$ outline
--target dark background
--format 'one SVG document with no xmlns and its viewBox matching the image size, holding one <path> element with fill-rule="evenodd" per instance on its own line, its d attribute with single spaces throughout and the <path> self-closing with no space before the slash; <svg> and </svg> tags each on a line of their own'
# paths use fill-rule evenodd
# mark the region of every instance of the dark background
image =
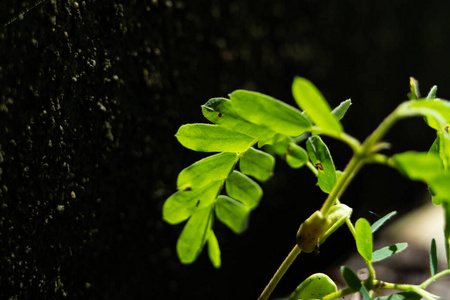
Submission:
<svg viewBox="0 0 450 300">
<path fill-rule="evenodd" d="M 438 84 L 438 96 L 450 98 L 450 74 L 448 2 L 444 1 L 299 1 L 285 0 L 139 1 L 49 0 L 42 2 L 20 1 L 0 1 L 0 245 L 0 299 L 237 299 L 255 299 L 294 244 L 295 234 L 301 221 L 320 206 L 325 197 L 307 170 L 292 171 L 278 160 L 274 177 L 262 185 L 265 195 L 260 205 L 252 214 L 249 230 L 238 237 L 219 222 L 215 226 L 222 252 L 222 269 L 215 270 L 204 253 L 193 265 L 180 265 L 174 247 L 182 226 L 170 226 L 162 221 L 161 211 L 164 200 L 174 192 L 177 172 L 205 155 L 187 150 L 177 143 L 174 135 L 180 124 L 205 121 L 199 107 L 211 97 L 224 96 L 238 88 L 260 91 L 294 105 L 289 89 L 294 76 L 299 75 L 314 81 L 333 107 L 349 97 L 354 102 L 343 122 L 348 133 L 362 140 L 407 96 L 410 75 L 418 79 L 425 95 L 433 84 Z M 423 185 L 409 182 L 395 172 L 384 167 L 368 166 L 352 184 L 342 200 L 355 208 L 353 217 L 374 218 L 368 211 L 384 214 L 392 210 L 403 212 L 419 203 L 426 190 Z M 355 247 L 343 229 L 321 247 L 320 255 L 302 253 L 274 293 L 278 297 L 288 295 L 307 275 L 339 264 Z M 386 138 L 394 144 L 387 154 L 409 149 L 427 150 L 435 137 L 419 118 L 401 122 Z M 351 153 L 345 145 L 327 139 L 337 167 L 343 169 Z"/>
</svg>

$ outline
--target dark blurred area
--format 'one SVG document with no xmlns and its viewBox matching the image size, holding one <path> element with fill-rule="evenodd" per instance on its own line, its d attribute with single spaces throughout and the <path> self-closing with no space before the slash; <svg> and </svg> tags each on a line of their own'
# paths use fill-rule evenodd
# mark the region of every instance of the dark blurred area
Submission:
<svg viewBox="0 0 450 300">
<path fill-rule="evenodd" d="M 435 83 L 440 97 L 449 99 L 450 35 L 449 3 L 445 1 L 299 1 L 285 0 L 137 1 L 53 0 L 35 1 L 9 1 L 0 4 L 0 299 L 256 299 L 293 245 L 297 229 L 301 222 L 320 206 L 326 195 L 319 191 L 309 170 L 291 170 L 279 159 L 272 179 L 262 185 L 265 193 L 260 205 L 252 214 L 249 230 L 238 237 L 218 221 L 214 226 L 222 252 L 222 268 L 215 270 L 204 252 L 193 265 L 181 265 L 174 249 L 183 225 L 171 226 L 162 221 L 161 209 L 165 199 L 176 191 L 176 176 L 183 168 L 206 155 L 183 148 L 173 137 L 179 126 L 186 123 L 205 122 L 199 106 L 212 97 L 225 96 L 233 90 L 242 88 L 262 92 L 294 105 L 290 89 L 294 76 L 304 76 L 315 83 L 333 107 L 351 97 L 353 104 L 342 122 L 348 133 L 362 140 L 407 96 L 410 75 L 418 79 L 424 96 Z M 354 208 L 353 218 L 362 217 L 374 220 L 369 210 L 382 215 L 396 209 L 402 213 L 422 203 L 427 187 L 406 180 L 394 171 L 381 166 L 368 166 L 361 171 L 341 200 Z M 308 275 L 338 264 L 355 248 L 346 230 L 341 230 L 321 247 L 319 254 L 301 254 L 276 289 L 273 297 L 286 296 Z M 434 133 L 418 118 L 400 122 L 385 139 L 393 144 L 385 153 L 392 154 L 410 149 L 426 151 L 434 140 Z M 345 145 L 326 138 L 337 168 L 343 170 L 351 154 Z"/>
</svg>

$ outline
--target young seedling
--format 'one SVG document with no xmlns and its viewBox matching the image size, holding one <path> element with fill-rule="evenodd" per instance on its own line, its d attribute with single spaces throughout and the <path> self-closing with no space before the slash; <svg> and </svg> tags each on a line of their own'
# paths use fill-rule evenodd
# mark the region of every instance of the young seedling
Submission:
<svg viewBox="0 0 450 300">
<path fill-rule="evenodd" d="M 407 247 L 407 243 L 397 243 L 373 251 L 373 234 L 396 213 L 391 212 L 371 225 L 367 220 L 360 218 L 353 224 L 351 220 L 352 208 L 340 202 L 341 196 L 354 177 L 365 164 L 377 163 L 394 168 L 412 180 L 423 181 L 428 185 L 434 205 L 442 205 L 445 217 L 444 235 L 448 266 L 450 262 L 450 137 L 448 128 L 450 123 L 450 101 L 435 98 L 437 89 L 433 86 L 426 98 L 420 98 L 417 81 L 411 78 L 408 96 L 410 100 L 402 103 L 362 142 L 347 134 L 340 122 L 352 103 L 348 99 L 332 110 L 320 91 L 307 79 L 296 77 L 291 90 L 300 110 L 269 96 L 254 92 L 239 90 L 230 94 L 228 98 L 214 98 L 202 106 L 203 115 L 213 124 L 189 124 L 181 126 L 176 135 L 179 142 L 185 147 L 196 151 L 217 153 L 200 160 L 180 172 L 177 182 L 178 191 L 167 199 L 163 207 L 163 219 L 172 225 L 187 222 L 177 242 L 176 249 L 181 262 L 188 264 L 194 262 L 207 243 L 208 254 L 214 267 L 220 267 L 221 261 L 219 244 L 213 229 L 213 224 L 216 218 L 237 234 L 241 234 L 248 226 L 248 217 L 252 210 L 258 206 L 263 194 L 262 189 L 254 179 L 264 182 L 272 176 L 276 156 L 282 157 L 290 167 L 297 169 L 306 166 L 317 178 L 317 185 L 327 196 L 321 207 L 301 223 L 297 235 L 297 242 L 263 291 L 259 299 L 267 299 L 294 260 L 302 251 L 306 253 L 317 251 L 320 245 L 342 225 L 346 224 L 355 240 L 356 249 L 367 266 L 370 275 L 362 282 L 351 269 L 345 266 L 341 267 L 341 273 L 348 286 L 340 291 L 328 276 L 321 273 L 314 274 L 301 282 L 289 299 L 338 299 L 354 293 L 360 293 L 364 299 L 434 299 L 438 297 L 426 291 L 427 285 L 450 272 L 449 268 L 438 273 L 437 264 L 436 242 L 432 241 L 430 255 L 431 277 L 419 285 L 391 283 L 377 279 L 373 264 L 400 252 Z M 387 145 L 382 139 L 393 125 L 402 118 L 422 116 L 428 126 L 436 130 L 437 138 L 427 153 L 409 151 L 389 157 L 379 152 Z M 320 136 L 328 136 L 346 143 L 354 152 L 344 171 L 336 170 L 329 150 Z M 384 289 L 402 290 L 394 295 L 381 296 Z"/>
</svg>

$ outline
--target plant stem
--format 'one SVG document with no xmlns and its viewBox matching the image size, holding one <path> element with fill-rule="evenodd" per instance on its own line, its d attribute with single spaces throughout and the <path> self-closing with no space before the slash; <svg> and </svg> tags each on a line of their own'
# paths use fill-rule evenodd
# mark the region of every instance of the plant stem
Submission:
<svg viewBox="0 0 450 300">
<path fill-rule="evenodd" d="M 325 300 L 331 300 L 340 299 L 348 295 L 355 293 L 356 291 L 349 287 L 346 288 L 327 295 L 320 299 Z"/>
<path fill-rule="evenodd" d="M 420 285 L 420 288 L 425 288 L 430 284 L 440 278 L 446 275 L 450 274 L 450 270 L 448 269 L 443 271 L 442 271 L 436 274 L 430 278 L 428 279 Z"/>
<path fill-rule="evenodd" d="M 301 251 L 297 244 L 296 244 L 280 266 L 259 297 L 258 300 L 265 300 L 269 297 L 280 280 L 292 263 Z"/>
</svg>

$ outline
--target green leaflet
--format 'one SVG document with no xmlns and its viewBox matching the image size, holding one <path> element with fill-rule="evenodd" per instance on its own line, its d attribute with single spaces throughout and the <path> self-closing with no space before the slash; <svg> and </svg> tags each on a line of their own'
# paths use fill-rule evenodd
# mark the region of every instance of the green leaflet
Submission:
<svg viewBox="0 0 450 300">
<path fill-rule="evenodd" d="M 373 247 L 373 240 L 371 228 L 370 223 L 365 219 L 361 218 L 356 221 L 355 226 L 355 237 L 357 249 L 359 253 L 364 259 L 368 261 L 372 261 Z"/>
<path fill-rule="evenodd" d="M 396 211 L 392 211 L 380 219 L 378 220 L 373 224 L 372 223 L 371 229 L 372 233 L 376 232 L 381 226 L 393 216 L 397 214 L 397 212 Z"/>
<path fill-rule="evenodd" d="M 229 197 L 221 195 L 222 196 L 217 197 L 216 204 L 216 214 L 218 219 L 223 223 L 229 227 L 234 233 L 239 234 L 243 232 L 247 228 L 248 224 L 248 216 L 250 212 L 250 208 L 239 202 Z"/>
<path fill-rule="evenodd" d="M 319 136 L 311 136 L 307 142 L 307 149 L 311 162 L 315 165 L 318 170 L 318 184 L 322 191 L 326 193 L 329 193 L 335 184 L 337 180 L 336 174 L 336 170 L 331 156 L 328 148 Z"/>
<path fill-rule="evenodd" d="M 232 107 L 237 114 L 252 123 L 266 127 L 276 132 L 289 136 L 298 136 L 309 130 L 311 126 L 310 122 L 306 118 L 302 116 L 301 112 L 294 108 L 278 100 L 263 94 L 242 90 L 238 90 L 230 94 L 230 98 Z"/>
<path fill-rule="evenodd" d="M 341 104 L 332 110 L 334 111 L 331 112 L 333 115 L 337 120 L 341 120 L 345 115 L 351 104 L 351 99 L 348 99 L 344 101 L 340 103 Z"/>
<path fill-rule="evenodd" d="M 186 224 L 177 242 L 176 248 L 180 261 L 184 264 L 188 264 L 194 262 L 200 253 L 209 235 L 213 220 L 213 206 L 210 205 L 206 207 L 196 209 Z"/>
<path fill-rule="evenodd" d="M 437 249 L 436 245 L 436 241 L 433 237 L 430 248 L 430 268 L 431 276 L 432 276 L 436 275 L 437 271 L 438 264 Z"/>
<path fill-rule="evenodd" d="M 176 135 L 179 142 L 185 147 L 194 151 L 207 152 L 233 152 L 237 153 L 246 151 L 250 146 L 256 143 L 256 139 L 248 136 L 228 129 L 217 125 L 203 124 L 188 124 L 180 127 Z"/>
<path fill-rule="evenodd" d="M 372 262 L 377 262 L 385 259 L 390 257 L 391 256 L 400 252 L 407 248 L 408 244 L 406 243 L 398 243 L 393 245 L 387 246 L 373 252 L 372 258 Z"/>
<path fill-rule="evenodd" d="M 215 268 L 220 268 L 221 264 L 221 254 L 217 238 L 216 237 L 213 230 L 211 229 L 209 233 L 208 240 L 208 253 L 210 260 Z"/>
<path fill-rule="evenodd" d="M 399 114 L 404 117 L 409 117 L 417 115 L 422 115 L 426 117 L 426 121 L 429 126 L 439 131 L 444 129 L 449 122 L 450 124 L 450 103 L 449 101 L 437 99 L 433 100 L 419 99 L 421 100 L 412 100 L 408 102 L 403 103 L 399 108 Z"/>
<path fill-rule="evenodd" d="M 232 108 L 230 100 L 223 98 L 213 98 L 202 106 L 202 113 L 209 121 L 231 130 L 237 132 L 250 136 L 258 140 L 258 141 L 265 140 L 272 138 L 277 133 L 264 126 L 254 124 L 244 119 L 245 115 L 242 117 L 237 114 Z"/>
<path fill-rule="evenodd" d="M 271 175 L 275 165 L 275 160 L 273 156 L 269 154 L 262 151 L 257 150 L 253 148 L 249 148 L 244 154 L 240 160 L 239 164 L 241 172 L 247 175 L 253 176 L 255 178 L 261 181 L 265 181 L 269 179 Z"/>
<path fill-rule="evenodd" d="M 163 206 L 163 219 L 170 224 L 177 224 L 184 221 L 190 217 L 193 212 L 197 207 L 200 208 L 210 205 L 216 198 L 223 184 L 223 180 L 219 180 L 210 183 L 207 185 L 195 190 L 179 191 L 170 196 L 165 202 Z"/>
<path fill-rule="evenodd" d="M 321 273 L 317 273 L 312 275 L 303 281 L 290 296 L 288 300 L 311 299 L 319 299 L 327 295 L 337 291 L 337 287 L 333 280 L 325 274 Z"/>
<path fill-rule="evenodd" d="M 251 209 L 255 208 L 258 204 L 263 194 L 261 187 L 255 182 L 248 177 L 241 173 L 237 171 L 233 171 L 227 179 L 225 185 L 227 194 L 231 197 L 241 202 L 247 206 Z"/>
<path fill-rule="evenodd" d="M 361 283 L 359 279 L 355 273 L 349 267 L 343 266 L 341 268 L 341 272 L 342 276 L 349 287 L 355 291 L 359 291 L 363 296 L 364 300 L 370 300 L 370 297 L 366 289 Z"/>
<path fill-rule="evenodd" d="M 188 167 L 184 169 L 179 173 L 177 181 L 177 188 L 181 190 L 192 189 L 203 186 L 213 181 L 227 178 L 235 164 L 237 160 L 237 153 L 220 153 L 200 160 Z"/>
<path fill-rule="evenodd" d="M 309 118 L 319 127 L 325 132 L 342 133 L 342 126 L 337 119 L 331 112 L 331 110 L 327 102 L 321 93 L 309 80 L 300 77 L 296 77 L 293 82 L 292 87 L 292 93 L 296 102 L 301 109 L 305 111 Z"/>
<path fill-rule="evenodd" d="M 415 78 L 411 77 L 410 78 L 410 91 L 407 95 L 409 100 L 415 100 L 420 98 L 419 86 L 418 82 Z"/>
<path fill-rule="evenodd" d="M 306 151 L 301 147 L 294 143 L 290 143 L 287 149 L 286 156 L 286 161 L 289 166 L 293 168 L 300 168 L 308 162 L 308 155 Z"/>
</svg>

